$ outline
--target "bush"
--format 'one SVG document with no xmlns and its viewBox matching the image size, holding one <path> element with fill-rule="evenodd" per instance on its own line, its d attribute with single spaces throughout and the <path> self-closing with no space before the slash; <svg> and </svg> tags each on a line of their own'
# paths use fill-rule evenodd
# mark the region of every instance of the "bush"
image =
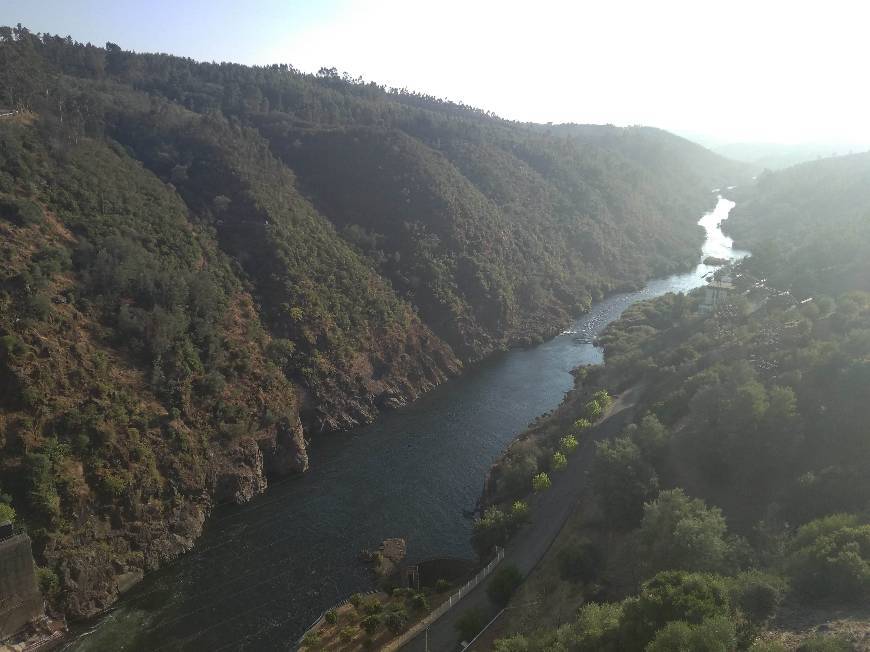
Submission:
<svg viewBox="0 0 870 652">
<path fill-rule="evenodd" d="M 578 442 L 574 435 L 568 434 L 570 435 L 563 436 L 560 440 L 560 449 L 563 453 L 567 454 L 571 454 L 576 450 L 578 446 Z"/>
<path fill-rule="evenodd" d="M 473 608 L 464 612 L 457 622 L 455 626 L 461 640 L 466 641 L 471 641 L 483 628 L 486 624 L 485 615 L 482 609 L 478 608 Z"/>
<path fill-rule="evenodd" d="M 435 585 L 435 589 L 437 593 L 442 593 L 450 589 L 451 585 L 447 580 L 443 579 L 438 579 Z"/>
<path fill-rule="evenodd" d="M 575 626 L 574 643 L 572 648 L 580 652 L 621 652 L 623 648 L 621 642 L 620 625 L 623 612 L 621 603 L 587 603 L 580 608 Z"/>
<path fill-rule="evenodd" d="M 658 479 L 654 469 L 643 456 L 639 447 L 628 437 L 621 436 L 611 441 L 598 442 L 590 471 L 590 484 L 611 526 L 626 529 L 636 527 L 643 514 L 645 501 L 652 497 L 658 485 Z"/>
<path fill-rule="evenodd" d="M 843 600 L 851 600 L 867 595 L 870 590 L 870 525 L 862 525 L 855 516 L 839 514 L 812 521 L 799 529 L 790 547 L 788 563 L 788 568 L 797 589 L 806 595 L 813 597 L 831 597 Z"/>
<path fill-rule="evenodd" d="M 376 596 L 370 596 L 362 599 L 360 607 L 363 612 L 371 615 L 380 613 L 383 609 L 383 606 Z"/>
<path fill-rule="evenodd" d="M 817 635 L 804 641 L 797 647 L 796 652 L 853 652 L 856 648 L 849 642 L 837 636 L 827 636 Z"/>
<path fill-rule="evenodd" d="M 734 625 L 725 617 L 719 617 L 706 620 L 696 626 L 682 621 L 670 622 L 657 632 L 652 642 L 645 648 L 647 652 L 730 652 L 736 649 L 737 642 Z"/>
<path fill-rule="evenodd" d="M 572 582 L 592 583 L 598 578 L 600 568 L 603 560 L 600 550 L 589 541 L 585 539 L 571 542 L 557 553 L 557 560 L 562 578 Z"/>
<path fill-rule="evenodd" d="M 579 434 L 588 429 L 592 427 L 592 423 L 589 419 L 583 418 L 579 418 L 573 422 L 573 429 L 575 434 Z"/>
<path fill-rule="evenodd" d="M 747 622 L 751 632 L 765 625 L 776 613 L 783 599 L 786 589 L 785 582 L 777 576 L 763 573 L 759 571 L 747 571 L 739 574 L 730 581 L 729 594 L 732 606 L 736 608 Z"/>
<path fill-rule="evenodd" d="M 474 547 L 480 556 L 484 556 L 496 546 L 501 545 L 506 541 L 510 527 L 510 519 L 497 507 L 491 506 L 485 510 L 483 516 L 476 519 L 473 524 L 472 541 Z"/>
<path fill-rule="evenodd" d="M 567 467 L 567 457 L 561 452 L 557 451 L 553 453 L 552 461 L 552 465 L 555 470 L 561 470 Z"/>
<path fill-rule="evenodd" d="M 358 611 L 363 601 L 363 595 L 360 593 L 355 593 L 350 596 L 349 601 L 352 606 Z"/>
<path fill-rule="evenodd" d="M 702 500 L 689 498 L 680 488 L 661 492 L 654 502 L 644 505 L 642 522 L 638 533 L 645 561 L 653 572 L 661 570 L 680 569 L 692 571 L 720 571 L 731 548 L 726 540 L 726 524 L 719 508 L 708 508 Z"/>
<path fill-rule="evenodd" d="M 411 599 L 411 604 L 414 609 L 418 611 L 429 611 L 429 603 L 427 597 L 422 593 L 415 593 Z"/>
<path fill-rule="evenodd" d="M 496 570 L 488 584 L 487 589 L 487 594 L 494 604 L 500 607 L 506 606 L 514 592 L 522 582 L 522 575 L 516 565 L 512 564 L 504 564 Z"/>
<path fill-rule="evenodd" d="M 518 527 L 528 521 L 529 515 L 529 508 L 527 503 L 521 500 L 517 500 L 512 505 L 510 518 L 512 527 Z"/>
<path fill-rule="evenodd" d="M 599 418 L 603 414 L 603 409 L 599 402 L 595 400 L 591 400 L 585 404 L 583 410 L 584 416 L 589 422 L 593 422 Z"/>
<path fill-rule="evenodd" d="M 532 649 L 528 640 L 526 637 L 520 634 L 515 634 L 508 637 L 496 640 L 493 645 L 494 652 L 528 652 Z"/>
<path fill-rule="evenodd" d="M 60 586 L 60 582 L 56 573 L 50 568 L 37 566 L 36 571 L 37 582 L 40 590 L 45 598 L 50 599 L 58 593 Z"/>
<path fill-rule="evenodd" d="M 0 502 L 0 523 L 8 521 L 14 523 L 16 518 L 16 513 L 13 507 L 5 502 Z"/>
<path fill-rule="evenodd" d="M 339 633 L 339 637 L 342 642 L 347 643 L 351 641 L 356 637 L 357 633 L 357 629 L 350 626 L 348 626 L 341 629 Z"/>
<path fill-rule="evenodd" d="M 324 618 L 326 623 L 333 625 L 337 622 L 338 618 L 337 612 L 333 609 L 326 611 Z"/>
<path fill-rule="evenodd" d="M 667 571 L 658 574 L 643 584 L 639 595 L 624 602 L 621 628 L 630 649 L 642 649 L 654 638 L 657 631 L 672 621 L 683 621 L 691 625 L 699 624 L 708 618 L 730 616 L 730 606 L 724 581 L 718 576 L 678 571 Z"/>
<path fill-rule="evenodd" d="M 383 621 L 385 625 L 392 633 L 397 634 L 404 630 L 407 626 L 409 618 L 407 612 L 403 609 L 397 609 L 399 610 L 388 611 L 383 614 Z"/>
<path fill-rule="evenodd" d="M 26 226 L 38 223 L 42 221 L 44 217 L 43 211 L 38 205 L 31 201 L 23 199 L 11 198 L 0 199 L 0 217 L 19 226 Z"/>
<path fill-rule="evenodd" d="M 322 644 L 320 638 L 320 634 L 319 630 L 315 630 L 309 632 L 305 634 L 302 640 L 302 646 L 308 649 L 317 650 L 321 648 Z"/>
<path fill-rule="evenodd" d="M 359 626 L 369 635 L 373 635 L 380 627 L 382 623 L 382 617 L 378 614 L 373 614 L 363 618 Z"/>
<path fill-rule="evenodd" d="M 541 492 L 546 490 L 551 487 L 551 481 L 547 473 L 542 472 L 535 475 L 532 479 L 532 487 L 535 492 Z"/>
<path fill-rule="evenodd" d="M 603 412 L 607 410 L 611 407 L 613 403 L 613 399 L 606 390 L 600 390 L 593 394 L 593 398 L 598 404 Z"/>
</svg>

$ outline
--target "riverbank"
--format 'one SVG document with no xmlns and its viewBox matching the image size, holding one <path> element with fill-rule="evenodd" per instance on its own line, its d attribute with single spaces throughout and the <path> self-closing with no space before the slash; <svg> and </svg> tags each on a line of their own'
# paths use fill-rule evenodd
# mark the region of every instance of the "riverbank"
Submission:
<svg viewBox="0 0 870 652">
<path fill-rule="evenodd" d="M 376 547 L 382 540 L 396 536 L 407 539 L 410 563 L 433 557 L 471 558 L 471 520 L 462 516 L 472 511 L 480 498 L 482 478 L 512 440 L 540 415 L 556 408 L 576 383 L 571 371 L 579 366 L 601 363 L 601 351 L 591 343 L 604 327 L 636 301 L 700 286 L 711 268 L 700 265 L 688 273 L 653 280 L 637 291 L 614 295 L 597 304 L 563 333 L 539 345 L 498 353 L 450 382 L 440 385 L 409 406 L 384 413 L 376 424 L 323 438 L 311 448 L 309 472 L 271 485 L 268 493 L 244 505 L 219 507 L 209 521 L 196 549 L 148 577 L 119 602 L 115 609 L 72 646 L 77 650 L 196 650 L 208 647 L 270 648 L 298 638 L 322 611 L 354 592 L 372 589 L 369 571 L 355 560 L 360 549 Z M 721 200 L 713 212 L 717 224 L 731 204 Z"/>
</svg>

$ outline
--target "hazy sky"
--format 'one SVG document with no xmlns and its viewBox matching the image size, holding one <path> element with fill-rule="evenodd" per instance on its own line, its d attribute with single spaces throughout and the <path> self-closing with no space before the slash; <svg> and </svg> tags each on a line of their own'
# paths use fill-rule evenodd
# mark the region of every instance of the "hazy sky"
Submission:
<svg viewBox="0 0 870 652">
<path fill-rule="evenodd" d="M 870 3 L 864 1 L 694 0 L 499 1 L 477 0 L 402 1 L 196 0 L 0 0 L 0 23 L 23 23 L 33 31 L 57 33 L 100 44 L 110 39 L 128 50 L 169 52 L 206 60 L 229 60 L 252 64 L 287 62 L 306 72 L 330 66 L 391 86 L 407 87 L 492 110 L 506 118 L 535 121 L 646 124 L 730 141 L 870 143 L 870 86 L 868 82 Z"/>
</svg>

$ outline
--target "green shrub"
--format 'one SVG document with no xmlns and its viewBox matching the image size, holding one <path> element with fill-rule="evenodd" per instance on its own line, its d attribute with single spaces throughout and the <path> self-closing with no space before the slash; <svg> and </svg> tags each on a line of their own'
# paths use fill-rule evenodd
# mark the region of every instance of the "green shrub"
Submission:
<svg viewBox="0 0 870 652">
<path fill-rule="evenodd" d="M 361 609 L 364 613 L 372 615 L 380 613 L 383 609 L 383 605 L 376 596 L 368 596 L 361 601 Z"/>
<path fill-rule="evenodd" d="M 861 524 L 855 516 L 839 514 L 812 521 L 799 529 L 789 548 L 788 569 L 796 588 L 805 595 L 812 597 L 831 597 L 843 600 L 851 600 L 867 595 L 870 590 L 870 525 Z"/>
<path fill-rule="evenodd" d="M 644 506 L 642 522 L 638 533 L 645 563 L 653 572 L 670 569 L 682 569 L 692 571 L 721 571 L 729 555 L 730 545 L 726 538 L 727 530 L 725 520 L 718 508 L 708 507 L 702 500 L 689 498 L 681 488 L 660 492 L 657 498 Z"/>
<path fill-rule="evenodd" d="M 417 593 L 412 596 L 411 600 L 411 604 L 414 609 L 418 611 L 429 611 L 429 603 L 427 597 L 422 593 Z"/>
<path fill-rule="evenodd" d="M 574 434 L 580 434 L 584 431 L 592 427 L 592 423 L 589 419 L 585 418 L 578 418 L 573 422 L 573 426 Z"/>
<path fill-rule="evenodd" d="M 732 606 L 736 608 L 747 622 L 752 631 L 766 624 L 770 619 L 774 617 L 785 595 L 786 587 L 785 581 L 776 576 L 756 571 L 747 571 L 739 574 L 729 581 L 729 595 Z"/>
<path fill-rule="evenodd" d="M 537 492 L 541 492 L 546 490 L 551 487 L 551 481 L 547 473 L 542 472 L 535 475 L 532 479 L 532 485 L 533 491 Z"/>
<path fill-rule="evenodd" d="M 442 593 L 450 589 L 451 585 L 447 580 L 443 579 L 439 579 L 436 581 L 435 588 L 436 592 Z"/>
<path fill-rule="evenodd" d="M 313 630 L 305 634 L 302 640 L 302 644 L 306 649 L 319 650 L 322 646 L 319 630 Z"/>
<path fill-rule="evenodd" d="M 528 521 L 529 515 L 529 506 L 524 500 L 517 500 L 512 504 L 510 517 L 513 527 L 517 527 Z"/>
<path fill-rule="evenodd" d="M 567 454 L 571 454 L 576 450 L 578 446 L 578 442 L 574 435 L 568 434 L 570 435 L 563 436 L 560 440 L 560 449 L 563 453 Z"/>
<path fill-rule="evenodd" d="M 380 614 L 374 614 L 367 616 L 361 621 L 360 626 L 368 635 L 372 635 L 379 629 L 382 624 L 382 618 Z"/>
<path fill-rule="evenodd" d="M 482 609 L 478 608 L 473 608 L 465 611 L 457 621 L 455 627 L 462 641 L 471 641 L 483 628 L 486 624 L 485 615 Z"/>
<path fill-rule="evenodd" d="M 503 564 L 496 570 L 488 584 L 487 589 L 487 594 L 494 604 L 500 607 L 505 607 L 513 594 L 522 582 L 522 575 L 516 565 L 512 564 Z"/>
<path fill-rule="evenodd" d="M 360 593 L 355 593 L 350 596 L 349 601 L 352 606 L 358 611 L 363 601 L 363 595 Z"/>
<path fill-rule="evenodd" d="M 510 521 L 503 511 L 494 506 L 485 509 L 484 515 L 476 519 L 473 524 L 472 539 L 473 546 L 480 556 L 484 556 L 496 546 L 504 543 L 508 536 L 510 528 Z"/>
<path fill-rule="evenodd" d="M 681 621 L 670 622 L 657 632 L 651 643 L 645 648 L 646 652 L 732 652 L 737 647 L 735 628 L 733 624 L 727 617 L 720 616 L 705 620 L 696 625 Z"/>
<path fill-rule="evenodd" d="M 45 598 L 49 599 L 53 597 L 58 593 L 60 586 L 60 582 L 56 573 L 50 568 L 37 566 L 36 571 L 37 582 L 41 592 Z"/>
<path fill-rule="evenodd" d="M 562 578 L 572 582 L 578 582 L 589 583 L 593 582 L 598 578 L 600 569 L 603 562 L 602 555 L 599 549 L 588 540 L 583 539 L 578 541 L 573 541 L 557 552 L 557 560 Z"/>
<path fill-rule="evenodd" d="M 584 416 L 588 421 L 593 422 L 599 418 L 603 414 L 603 409 L 599 402 L 595 400 L 591 400 L 584 405 L 583 412 Z"/>
<path fill-rule="evenodd" d="M 15 198 L 2 198 L 0 201 L 0 217 L 19 226 L 27 226 L 41 222 L 44 218 L 44 214 L 41 208 L 33 202 L 28 200 Z"/>
<path fill-rule="evenodd" d="M 336 623 L 338 619 L 337 612 L 333 609 L 326 611 L 324 618 L 325 622 L 332 625 Z"/>
<path fill-rule="evenodd" d="M 552 462 L 552 466 L 554 470 L 561 470 L 567 467 L 567 457 L 561 451 L 557 451 L 553 453 Z"/>
<path fill-rule="evenodd" d="M 643 584 L 639 595 L 624 601 L 620 626 L 627 646 L 633 649 L 642 649 L 654 638 L 657 631 L 672 621 L 683 621 L 691 625 L 699 624 L 707 618 L 730 617 L 730 605 L 724 580 L 718 576 L 678 571 L 667 571 L 660 573 Z"/>
<path fill-rule="evenodd" d="M 829 636 L 817 635 L 804 641 L 797 647 L 796 652 L 853 652 L 857 648 L 848 641 L 838 636 Z"/>
<path fill-rule="evenodd" d="M 357 629 L 350 626 L 346 626 L 340 630 L 339 635 L 340 640 L 344 643 L 348 643 L 356 637 L 357 633 Z"/>
<path fill-rule="evenodd" d="M 16 512 L 12 506 L 4 502 L 0 502 L 0 523 L 8 521 L 14 523 L 16 518 Z"/>
<path fill-rule="evenodd" d="M 392 633 L 397 634 L 404 630 L 407 626 L 409 620 L 407 612 L 403 609 L 386 611 L 383 615 L 383 621 L 385 625 Z"/>
</svg>

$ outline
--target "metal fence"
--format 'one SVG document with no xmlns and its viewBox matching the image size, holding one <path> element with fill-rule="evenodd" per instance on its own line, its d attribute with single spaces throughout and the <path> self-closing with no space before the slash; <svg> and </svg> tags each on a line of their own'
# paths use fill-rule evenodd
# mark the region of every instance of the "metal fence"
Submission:
<svg viewBox="0 0 870 652">
<path fill-rule="evenodd" d="M 413 639 L 426 628 L 430 626 L 454 606 L 466 595 L 483 581 L 494 569 L 504 557 L 504 548 L 498 548 L 496 555 L 492 561 L 444 602 L 404 633 L 388 643 L 382 648 L 382 652 L 391 652 L 399 649 Z"/>
</svg>

